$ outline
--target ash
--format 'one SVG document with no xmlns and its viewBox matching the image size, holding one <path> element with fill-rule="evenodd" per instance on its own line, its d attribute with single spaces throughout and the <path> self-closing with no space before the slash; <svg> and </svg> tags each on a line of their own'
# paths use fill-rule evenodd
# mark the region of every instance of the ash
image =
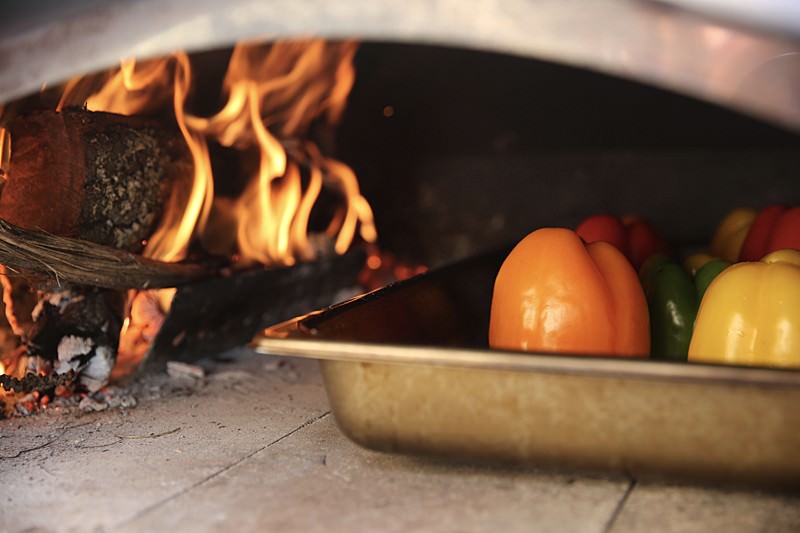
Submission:
<svg viewBox="0 0 800 533">
<path fill-rule="evenodd" d="M 84 413 L 111 410 L 125 411 L 137 407 L 139 403 L 193 395 L 203 392 L 210 383 L 224 382 L 239 387 L 239 381 L 246 381 L 250 373 L 241 367 L 251 367 L 253 358 L 259 363 L 255 370 L 277 373 L 286 383 L 298 379 L 293 365 L 281 359 L 266 359 L 242 347 L 216 356 L 202 359 L 192 364 L 174 361 L 168 362 L 166 371 L 135 376 L 119 383 L 112 383 L 92 393 L 77 393 L 55 394 L 51 400 L 43 402 L 39 393 L 30 393 L 16 400 L 14 410 L 6 415 L 13 417 L 39 415 L 79 416 Z"/>
</svg>

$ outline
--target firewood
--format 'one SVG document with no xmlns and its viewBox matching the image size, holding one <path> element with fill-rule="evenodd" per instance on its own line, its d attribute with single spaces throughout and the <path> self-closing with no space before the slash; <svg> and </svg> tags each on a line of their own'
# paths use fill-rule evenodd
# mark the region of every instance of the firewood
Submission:
<svg viewBox="0 0 800 533">
<path fill-rule="evenodd" d="M 191 177 L 192 158 L 179 132 L 154 120 L 78 109 L 67 109 L 62 112 L 39 111 L 18 115 L 8 124 L 13 146 L 8 176 L 0 198 L 0 263 L 13 270 L 50 276 L 54 281 L 115 289 L 169 287 L 207 276 L 212 269 L 153 261 L 122 250 L 138 251 L 153 231 L 172 187 L 182 185 L 182 180 Z"/>
<path fill-rule="evenodd" d="M 179 132 L 152 120 L 80 109 L 68 109 L 63 111 L 37 111 L 17 116 L 8 124 L 12 145 L 8 174 L 0 200 L 0 218 L 23 228 L 42 230 L 55 235 L 81 239 L 121 249 L 137 251 L 154 230 L 171 189 L 178 180 L 191 178 L 192 163 L 191 156 Z"/>
<path fill-rule="evenodd" d="M 86 389 L 93 393 L 107 383 L 116 358 L 125 309 L 125 288 L 171 286 L 196 277 L 203 269 L 150 261 L 129 252 L 139 252 L 154 230 L 173 187 L 181 187 L 192 175 L 192 159 L 179 132 L 152 120 L 69 108 L 63 112 L 37 111 L 15 117 L 7 126 L 11 137 L 11 157 L 0 201 L 0 262 L 11 280 L 15 273 L 32 274 L 48 274 L 50 279 L 36 280 L 38 303 L 29 320 L 23 316 L 26 327 L 21 337 L 28 355 L 51 361 L 55 373 L 75 375 Z"/>
<path fill-rule="evenodd" d="M 0 263 L 9 270 L 26 275 L 33 274 L 49 278 L 52 284 L 74 284 L 111 289 L 152 289 L 178 286 L 214 275 L 217 270 L 211 265 L 171 263 L 153 260 L 125 251 L 87 241 L 62 237 L 39 231 L 25 230 L 0 219 Z"/>
</svg>

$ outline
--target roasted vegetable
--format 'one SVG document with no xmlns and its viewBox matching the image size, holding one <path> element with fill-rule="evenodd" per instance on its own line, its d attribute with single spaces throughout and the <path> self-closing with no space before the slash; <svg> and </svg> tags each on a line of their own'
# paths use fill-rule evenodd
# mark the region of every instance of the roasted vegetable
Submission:
<svg viewBox="0 0 800 533">
<path fill-rule="evenodd" d="M 647 300 L 650 320 L 651 336 L 651 355 L 655 358 L 686 361 L 698 306 L 708 285 L 729 263 L 714 259 L 706 262 L 693 276 L 677 263 L 662 255 L 655 255 L 646 261 L 640 272 L 640 276 Z"/>
<path fill-rule="evenodd" d="M 709 262 L 716 259 L 715 257 L 707 253 L 701 252 L 692 254 L 686 257 L 683 264 L 686 270 L 694 276 L 699 269 Z"/>
<path fill-rule="evenodd" d="M 613 245 L 625 255 L 628 256 L 628 241 L 626 229 L 620 217 L 608 214 L 597 214 L 584 219 L 577 227 L 575 231 L 586 243 L 591 243 L 599 241 L 603 241 Z"/>
<path fill-rule="evenodd" d="M 742 245 L 739 256 L 739 261 L 758 261 L 767 254 L 774 251 L 784 249 L 800 249 L 800 208 L 790 208 L 780 205 L 772 205 L 761 210 L 755 218 Z"/>
<path fill-rule="evenodd" d="M 651 334 L 651 356 L 671 360 L 686 360 L 698 303 L 696 289 L 690 274 L 678 264 L 664 256 L 657 255 L 649 258 L 642 268 L 640 274 L 648 305 Z"/>
<path fill-rule="evenodd" d="M 602 241 L 612 244 L 630 259 L 637 270 L 653 254 L 668 254 L 668 245 L 649 223 L 638 215 L 627 215 L 621 218 L 613 215 L 599 214 L 588 217 L 576 227 L 576 233 L 587 243 Z"/>
<path fill-rule="evenodd" d="M 725 269 L 709 286 L 699 308 L 687 359 L 694 361 L 767 366 L 800 367 L 800 250 L 781 250 L 770 253 L 759 262 L 742 262 Z"/>
<path fill-rule="evenodd" d="M 560 228 L 545 228 L 532 232 L 516 246 L 503 263 L 495 282 L 489 330 L 490 347 L 504 349 L 596 355 L 647 356 L 650 346 L 648 315 L 645 297 L 635 271 L 619 250 L 605 242 L 585 244 L 573 230 Z"/>
<path fill-rule="evenodd" d="M 756 216 L 756 210 L 749 208 L 738 208 L 729 212 L 720 223 L 716 230 L 711 243 L 710 250 L 712 255 L 730 262 L 734 262 L 738 260 L 742 245 Z"/>
<path fill-rule="evenodd" d="M 702 300 L 707 289 L 711 282 L 724 270 L 732 264 L 730 262 L 720 259 L 712 259 L 699 268 L 695 273 L 694 278 L 694 282 L 697 293 L 697 299 L 698 305 Z"/>
</svg>

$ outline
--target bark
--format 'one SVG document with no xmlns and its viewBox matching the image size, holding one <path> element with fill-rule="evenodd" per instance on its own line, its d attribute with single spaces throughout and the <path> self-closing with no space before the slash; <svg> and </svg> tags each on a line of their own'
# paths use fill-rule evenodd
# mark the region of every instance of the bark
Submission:
<svg viewBox="0 0 800 533">
<path fill-rule="evenodd" d="M 37 231 L 25 230 L 0 219 L 0 263 L 7 268 L 6 272 L 21 272 L 49 279 L 52 284 L 58 285 L 64 283 L 123 290 L 128 289 L 149 289 L 173 287 L 212 276 L 218 271 L 211 265 L 172 263 L 153 260 L 128 252 L 82 240 L 68 238 Z"/>
<path fill-rule="evenodd" d="M 81 239 L 116 248 L 137 251 L 154 230 L 171 188 L 184 177 L 191 178 L 192 160 L 181 135 L 157 122 L 134 117 L 75 109 L 61 111 L 38 111 L 18 116 L 8 125 L 12 146 L 8 175 L 0 200 L 0 218 L 23 228 L 43 230 L 56 235 Z"/>
</svg>

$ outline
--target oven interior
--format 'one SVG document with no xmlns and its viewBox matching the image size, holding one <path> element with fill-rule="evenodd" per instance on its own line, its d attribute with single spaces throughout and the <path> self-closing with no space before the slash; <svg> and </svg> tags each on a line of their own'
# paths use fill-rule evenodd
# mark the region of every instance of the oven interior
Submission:
<svg viewBox="0 0 800 533">
<path fill-rule="evenodd" d="M 717 223 L 732 208 L 746 206 L 759 208 L 772 203 L 796 204 L 800 198 L 796 183 L 798 135 L 699 100 L 598 73 L 522 57 L 433 46 L 363 43 L 356 59 L 358 76 L 343 121 L 336 135 L 338 153 L 356 169 L 366 196 L 373 202 L 382 246 L 434 266 L 513 242 L 539 226 L 574 226 L 593 213 L 639 214 L 652 221 L 669 241 L 688 248 L 707 246 Z"/>
<path fill-rule="evenodd" d="M 706 248 L 720 218 L 735 207 L 799 203 L 797 133 L 707 102 L 602 73 L 526 57 L 454 47 L 365 40 L 355 56 L 356 77 L 345 112 L 336 130 L 319 132 L 326 150 L 352 167 L 373 210 L 382 252 L 393 254 L 399 263 L 435 268 L 508 245 L 540 226 L 574 226 L 591 213 L 640 214 L 683 251 Z M 4 436 L 5 486 L 16 488 L 7 500 L 18 508 L 0 518 L 14 530 L 56 521 L 56 527 L 115 529 L 121 527 L 191 529 L 196 522 L 230 520 L 252 529 L 253 512 L 275 529 L 328 530 L 345 522 L 345 528 L 386 527 L 386 513 L 394 513 L 398 530 L 419 528 L 421 513 L 454 518 L 442 528 L 474 518 L 460 502 L 474 500 L 493 529 L 504 512 L 514 524 L 546 523 L 575 524 L 587 514 L 574 506 L 582 499 L 604 521 L 594 490 L 611 482 L 568 475 L 542 478 L 542 471 L 454 469 L 439 462 L 374 454 L 351 446 L 336 430 L 316 364 L 275 358 L 236 358 L 218 354 L 209 365 L 198 361 L 200 350 L 188 349 L 168 361 L 186 356 L 191 364 L 146 377 L 135 387 L 109 387 L 104 395 L 72 401 L 81 419 L 72 421 L 53 397 L 54 416 L 32 417 L 27 424 L 5 420 L 13 434 Z M 723 516 L 776 517 L 774 502 L 760 495 L 720 510 L 720 496 L 669 486 L 653 507 L 666 515 Z M 289 318 L 346 297 L 346 283 L 321 289 L 320 279 L 334 283 L 338 278 L 305 266 L 289 268 L 305 291 L 328 299 L 314 303 L 289 282 L 277 298 L 278 282 L 253 295 L 262 305 L 256 313 L 293 301 L 281 311 Z M 219 84 L 230 49 L 193 53 L 200 93 Z M 607 530 L 638 482 L 632 478 L 615 486 L 607 508 L 611 522 L 594 525 Z M 218 94 L 198 95 L 198 109 L 214 112 Z M 228 313 L 217 300 L 209 299 L 202 312 Z M 210 335 L 202 330 L 192 348 L 209 344 Z M 219 190 L 237 188 L 221 174 Z M 36 105 L 42 96 L 33 95 L 23 105 Z M 509 498 L 509 488 L 529 499 Z M 781 510 L 798 509 L 792 499 Z M 106 409 L 117 408 L 89 415 L 82 411 Z M 52 513 L 40 513 L 43 500 Z"/>
<path fill-rule="evenodd" d="M 707 102 L 599 72 L 521 56 L 445 46 L 368 41 L 360 43 L 354 60 L 356 76 L 342 119 L 334 131 L 324 131 L 314 139 L 354 169 L 366 198 L 373 206 L 381 248 L 433 267 L 511 242 L 537 227 L 552 225 L 573 226 L 592 213 L 639 214 L 652 221 L 670 242 L 689 247 L 705 245 L 721 217 L 733 207 L 798 203 L 800 193 L 793 182 L 798 164 L 797 133 Z M 219 90 L 231 48 L 191 54 L 196 76 L 191 103 L 199 114 L 212 113 L 219 104 Z M 60 90 L 58 86 L 5 104 L 16 111 L 55 105 Z M 241 187 L 241 180 L 222 163 L 222 174 L 214 179 L 222 195 Z M 211 157 L 230 157 L 221 152 Z"/>
<path fill-rule="evenodd" d="M 360 43 L 354 61 L 356 76 L 341 122 L 334 128 L 320 127 L 310 132 L 321 148 L 352 167 L 374 214 L 381 253 L 399 265 L 421 265 L 430 269 L 512 244 L 532 230 L 544 226 L 575 227 L 584 217 L 599 213 L 643 215 L 681 254 L 706 248 L 717 224 L 731 208 L 800 203 L 796 179 L 798 165 L 797 134 L 706 102 L 601 73 L 513 55 L 441 46 L 368 41 Z M 163 369 L 167 360 L 190 360 L 245 343 L 259 328 L 319 308 L 352 293 L 352 277 L 332 278 L 327 270 L 310 268 L 262 284 L 259 279 L 243 282 L 236 293 L 221 289 L 184 301 L 186 317 L 162 331 L 153 351 L 162 353 L 149 368 Z M 197 81 L 191 100 L 196 113 L 213 113 L 220 99 L 219 88 L 232 52 L 230 48 L 192 54 Z M 229 150 L 212 150 L 215 188 L 223 195 L 243 188 Z M 8 105 L 16 113 L 53 106 L 61 90 L 56 86 Z M 370 289 L 393 279 L 371 281 Z M 237 303 L 245 295 L 251 296 L 247 304 Z"/>
</svg>

